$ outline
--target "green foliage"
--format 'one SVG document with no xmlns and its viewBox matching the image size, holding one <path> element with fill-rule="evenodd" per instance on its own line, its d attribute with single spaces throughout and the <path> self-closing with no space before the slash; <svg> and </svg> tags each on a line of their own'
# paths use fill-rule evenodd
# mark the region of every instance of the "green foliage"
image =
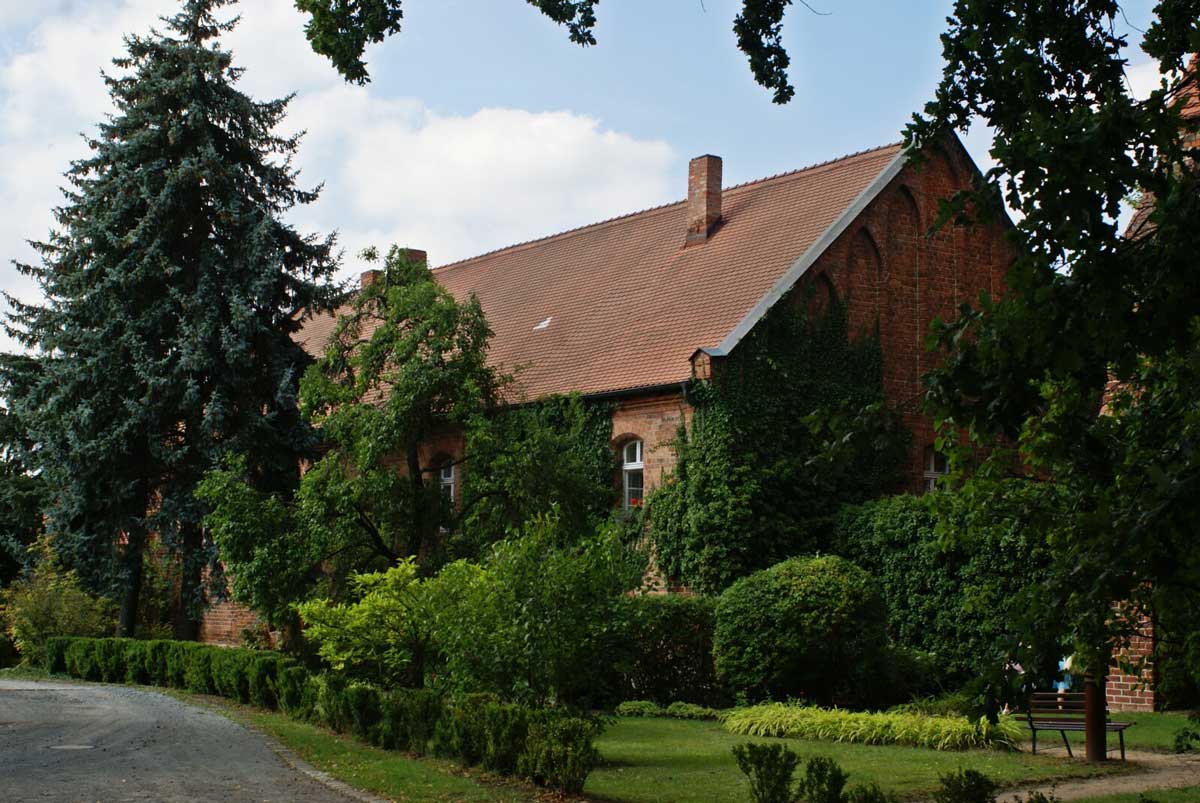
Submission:
<svg viewBox="0 0 1200 803">
<path fill-rule="evenodd" d="M 387 692 L 383 697 L 378 741 L 381 746 L 422 754 L 428 754 L 437 729 L 437 724 L 444 714 L 445 702 L 439 693 L 428 689 L 401 689 Z"/>
<path fill-rule="evenodd" d="M 40 555 L 31 573 L 0 592 L 0 624 L 21 655 L 23 663 L 36 666 L 55 663 L 56 659 L 45 653 L 47 641 L 55 636 L 101 636 L 111 634 L 115 625 L 114 609 L 109 601 L 92 595 L 84 590 L 74 571 L 66 571 L 60 566 L 48 540 L 44 538 L 33 549 Z"/>
<path fill-rule="evenodd" d="M 799 696 L 822 703 L 862 702 L 871 690 L 871 679 L 879 673 L 886 652 L 885 609 L 873 577 L 847 560 L 832 556 L 812 558 L 794 558 L 740 580 L 723 593 L 717 608 L 714 652 L 718 674 L 735 689 L 757 698 Z"/>
<path fill-rule="evenodd" d="M 508 407 L 473 420 L 465 431 L 465 447 L 468 460 L 463 482 L 461 531 L 452 550 L 462 557 L 478 557 L 492 541 L 521 528 L 528 520 L 556 509 L 564 530 L 582 535 L 593 533 L 612 511 L 615 500 L 611 405 L 585 401 L 575 395 L 544 398 L 532 403 Z"/>
<path fill-rule="evenodd" d="M 1068 644 L 1053 641 L 1059 620 L 1037 621 L 1028 613 L 1048 576 L 1051 551 L 1043 534 L 1028 522 L 1023 510 L 1041 503 L 1038 497 L 1016 484 L 1007 510 L 995 509 L 989 522 L 969 522 L 973 499 L 948 490 L 920 497 L 898 496 L 842 509 L 835 522 L 828 548 L 861 566 L 876 577 L 887 609 L 887 632 L 898 645 L 928 653 L 952 683 L 966 682 L 988 667 L 1003 667 L 1010 657 L 1008 651 L 1016 640 L 1044 639 L 1049 645 L 1041 652 L 1055 656 L 1048 666 L 1026 663 L 1045 684 L 1057 675 L 1057 658 L 1070 653 Z"/>
<path fill-rule="evenodd" d="M 334 0 L 296 0 L 297 8 L 310 16 L 304 30 L 314 51 L 327 57 L 346 81 L 363 84 L 370 80 L 363 57 L 367 45 L 381 42 L 387 37 L 400 32 L 403 18 L 402 0 L 359 0 L 353 4 Z M 782 43 L 782 25 L 785 12 L 792 0 L 742 0 L 741 9 L 733 23 L 738 49 L 744 53 L 756 82 L 772 92 L 773 103 L 786 104 L 795 94 L 788 77 L 789 57 Z M 594 27 L 597 23 L 595 8 L 600 0 L 525 0 L 552 21 L 567 27 L 570 41 L 582 46 L 595 45 Z"/>
<path fill-rule="evenodd" d="M 533 718 L 529 725 L 525 748 L 517 763 L 518 773 L 536 783 L 567 795 L 581 793 L 588 776 L 601 759 L 593 743 L 599 729 L 594 722 L 577 717 L 539 716 Z"/>
<path fill-rule="evenodd" d="M 417 580 L 415 562 L 408 558 L 398 565 L 378 573 L 351 575 L 350 602 L 338 604 L 315 600 L 300 604 L 297 609 L 306 627 L 305 635 L 317 645 L 318 654 L 337 672 L 360 678 L 376 680 L 389 687 L 398 686 L 420 687 L 424 683 L 427 665 L 434 657 L 433 626 L 435 614 L 427 584 Z"/>
<path fill-rule="evenodd" d="M 933 803 L 995 803 L 998 786 L 990 779 L 979 771 L 967 769 L 954 772 L 940 777 L 941 788 L 933 794 Z"/>
<path fill-rule="evenodd" d="M 300 666 L 290 666 L 279 671 L 276 683 L 276 695 L 279 708 L 291 718 L 301 720 L 309 720 L 313 715 L 315 704 L 314 690 L 308 670 Z"/>
<path fill-rule="evenodd" d="M 676 700 L 710 705 L 725 703 L 726 694 L 716 675 L 712 647 L 717 599 L 711 597 L 674 594 L 644 594 L 624 598 L 620 618 L 626 629 L 624 657 L 617 662 L 621 696 L 652 700 L 664 706 Z"/>
<path fill-rule="evenodd" d="M 503 703 L 487 704 L 482 713 L 485 741 L 482 762 L 486 770 L 505 775 L 517 774 L 520 758 L 526 749 L 530 720 L 530 711 L 522 706 Z"/>
<path fill-rule="evenodd" d="M 883 405 L 882 358 L 877 335 L 850 332 L 845 307 L 835 301 L 821 314 L 810 315 L 797 304 L 779 305 L 750 332 L 723 364 L 715 382 L 694 382 L 688 396 L 695 409 L 690 428 L 679 433 L 676 472 L 647 500 L 649 529 L 659 567 L 667 576 L 700 592 L 719 592 L 740 577 L 795 555 L 812 551 L 823 523 L 840 505 L 872 498 L 896 484 L 910 438 L 897 416 Z"/>
<path fill-rule="evenodd" d="M 611 530 L 581 543 L 571 544 L 553 515 L 532 520 L 521 535 L 498 543 L 484 566 L 460 561 L 448 566 L 431 582 L 429 609 L 435 611 L 435 638 L 444 662 L 445 682 L 460 692 L 494 692 L 504 699 L 529 703 L 556 703 L 585 707 L 613 694 L 610 686 L 612 657 L 621 649 L 624 635 L 619 616 L 623 606 L 623 594 L 639 585 L 646 560 L 623 544 L 619 534 Z"/>
<path fill-rule="evenodd" d="M 733 754 L 738 766 L 750 779 L 751 799 L 756 803 L 791 803 L 794 799 L 792 792 L 793 778 L 800 761 L 794 752 L 782 745 L 763 745 L 750 742 L 733 746 Z"/>
<path fill-rule="evenodd" d="M 1193 541 L 1200 497 L 1195 491 L 1200 455 L 1192 446 L 1200 433 L 1199 293 L 1193 269 L 1200 246 L 1200 140 L 1192 108 L 1198 74 L 1181 68 L 1200 48 L 1200 2 L 1171 0 L 1155 5 L 1139 45 L 1162 76 L 1146 98 L 1136 98 L 1127 81 L 1129 30 L 1112 0 L 1043 2 L 957 0 L 943 44 L 946 67 L 935 99 L 907 130 L 909 142 L 932 142 L 937 132 L 983 121 L 995 133 L 990 152 L 996 163 L 975 189 L 946 204 L 943 217 L 994 221 L 1000 195 L 1018 219 L 1009 231 L 1014 259 L 1002 299 L 987 298 L 934 331 L 931 344 L 946 350 L 948 358 L 927 379 L 931 409 L 947 427 L 945 442 L 955 445 L 968 436 L 955 462 L 982 522 L 1010 503 L 1003 479 L 1019 468 L 1027 485 L 1049 477 L 1070 505 L 1033 510 L 1034 526 L 1053 542 L 1049 578 L 1030 602 L 1031 617 L 1062 622 L 1080 668 L 1105 669 L 1113 648 L 1135 631 L 1143 614 L 1156 617 L 1178 604 L 1191 611 L 1175 621 L 1192 621 L 1200 608 L 1200 556 Z M 1162 633 L 1194 680 L 1200 678 L 1200 654 L 1193 626 Z M 1122 202 L 1133 195 L 1141 199 L 1132 230 L 1121 231 Z M 1050 659 L 1020 638 L 1013 648 L 1023 665 Z"/>
<path fill-rule="evenodd" d="M 646 700 L 634 700 L 621 702 L 615 709 L 615 715 L 623 717 L 656 717 L 664 715 L 664 709 L 655 702 Z"/>
<path fill-rule="evenodd" d="M 200 575 L 209 557 L 200 530 L 202 510 L 192 495 L 196 483 L 226 450 L 247 454 L 257 480 L 269 485 L 295 476 L 299 458 L 312 446 L 311 434 L 296 412 L 298 373 L 309 360 L 293 335 L 308 312 L 333 300 L 334 240 L 303 235 L 282 220 L 289 210 L 316 200 L 317 192 L 297 189 L 292 160 L 299 138 L 273 133 L 285 116 L 289 99 L 256 102 L 235 87 L 242 72 L 217 40 L 235 26 L 213 16 L 231 0 L 190 0 L 155 33 L 125 37 L 126 51 L 106 81 L 115 110 L 86 142 L 91 154 L 70 166 L 66 204 L 55 212 L 57 225 L 46 241 L 34 244 L 41 262 L 17 268 L 38 283 L 46 300 L 33 305 L 13 301 L 7 329 L 30 353 L 4 359 L 5 392 L 30 442 L 37 442 L 37 465 L 48 486 L 47 527 L 88 589 L 122 598 L 121 632 L 133 635 L 141 585 L 142 552 L 149 532 L 182 557 L 182 600 L 189 614 L 201 600 Z"/>
<path fill-rule="evenodd" d="M 436 755 L 457 758 L 466 766 L 475 766 L 482 761 L 487 750 L 487 732 L 485 714 L 488 706 L 498 702 L 495 696 L 490 694 L 471 694 L 448 700 L 442 716 L 438 721 L 435 729 L 433 751 Z"/>
<path fill-rule="evenodd" d="M 1173 748 L 1175 752 L 1180 753 L 1192 752 L 1200 749 L 1200 713 L 1193 712 L 1189 717 L 1189 722 L 1176 733 Z"/>
<path fill-rule="evenodd" d="M 31 452 L 33 444 L 28 441 L 23 428 L 14 414 L 4 406 L 0 406 L 0 590 L 12 582 L 29 564 L 30 548 L 37 540 L 43 529 L 42 510 L 47 500 L 45 478 L 30 470 L 34 464 Z M 5 375 L 0 370 L 0 399 L 8 396 L 11 391 L 5 388 Z M 5 640 L 0 634 L 0 643 Z"/>
<path fill-rule="evenodd" d="M 982 718 L 976 721 L 961 717 L 926 716 L 917 714 L 852 712 L 841 709 L 828 709 L 785 703 L 767 703 L 747 708 L 739 708 L 725 714 L 722 720 L 724 727 L 734 734 L 874 744 L 890 744 L 929 748 L 934 750 L 1011 749 L 1024 735 L 1020 724 L 1005 716 L 994 726 Z"/>
<path fill-rule="evenodd" d="M 821 756 L 815 756 L 807 762 L 804 776 L 798 784 L 798 791 L 806 803 L 843 803 L 845 786 L 849 776 L 836 762 L 829 758 Z"/>
<path fill-rule="evenodd" d="M 665 710 L 665 715 L 672 718 L 702 720 L 714 720 L 719 718 L 720 712 L 716 709 L 685 702 L 673 702 Z"/>
</svg>

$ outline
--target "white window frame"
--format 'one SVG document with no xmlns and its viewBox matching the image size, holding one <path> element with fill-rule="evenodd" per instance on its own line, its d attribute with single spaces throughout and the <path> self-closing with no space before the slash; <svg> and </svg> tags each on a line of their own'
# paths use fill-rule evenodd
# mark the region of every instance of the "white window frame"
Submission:
<svg viewBox="0 0 1200 803">
<path fill-rule="evenodd" d="M 939 453 L 934 447 L 930 446 L 925 448 L 923 477 L 925 492 L 932 492 L 938 489 L 939 481 L 948 475 L 949 471 L 948 457 Z M 939 458 L 942 462 L 940 470 L 938 466 Z"/>
<path fill-rule="evenodd" d="M 644 442 L 640 439 L 634 439 L 625 443 L 622 447 L 622 506 L 625 511 L 630 511 L 639 506 L 644 498 L 645 487 L 644 464 Z M 636 472 L 641 474 L 641 486 L 637 489 L 639 493 L 637 505 L 632 504 L 630 477 Z M 630 453 L 631 446 L 633 450 L 632 461 Z"/>
<path fill-rule="evenodd" d="M 448 459 L 447 462 L 442 465 L 438 468 L 439 489 L 443 496 L 453 505 L 455 502 L 455 490 L 456 471 L 454 463 Z"/>
</svg>

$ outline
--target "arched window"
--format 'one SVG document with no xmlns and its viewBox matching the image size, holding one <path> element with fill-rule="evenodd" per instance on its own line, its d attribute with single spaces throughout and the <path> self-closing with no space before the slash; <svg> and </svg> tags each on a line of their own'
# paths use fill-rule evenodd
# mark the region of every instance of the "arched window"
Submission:
<svg viewBox="0 0 1200 803">
<path fill-rule="evenodd" d="M 640 507 L 643 501 L 644 483 L 643 441 L 637 439 L 627 442 L 622 448 L 622 472 L 623 504 L 624 510 L 632 510 Z"/>
<path fill-rule="evenodd" d="M 946 456 L 940 453 L 931 446 L 925 449 L 924 468 L 924 486 L 926 493 L 937 490 L 939 480 L 949 473 L 948 461 Z"/>
</svg>

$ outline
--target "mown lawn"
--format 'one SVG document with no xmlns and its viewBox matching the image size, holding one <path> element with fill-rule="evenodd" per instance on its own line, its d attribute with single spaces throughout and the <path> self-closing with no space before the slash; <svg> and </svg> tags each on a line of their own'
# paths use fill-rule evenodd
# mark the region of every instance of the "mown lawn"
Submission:
<svg viewBox="0 0 1200 803">
<path fill-rule="evenodd" d="M 718 723 L 655 718 L 622 718 L 609 728 L 597 743 L 606 763 L 591 775 L 584 792 L 597 799 L 635 803 L 700 803 L 747 800 L 747 781 L 732 759 L 732 746 L 750 739 L 725 732 Z M 919 748 L 872 746 L 796 740 L 754 739 L 763 742 L 783 742 L 802 757 L 822 755 L 835 759 L 850 775 L 850 784 L 874 782 L 905 797 L 915 797 L 938 788 L 938 777 L 959 768 L 977 769 L 1006 786 L 1045 780 L 1087 776 L 1124 770 L 1118 762 L 1099 769 L 1078 760 L 995 751 L 938 752 Z"/>
</svg>

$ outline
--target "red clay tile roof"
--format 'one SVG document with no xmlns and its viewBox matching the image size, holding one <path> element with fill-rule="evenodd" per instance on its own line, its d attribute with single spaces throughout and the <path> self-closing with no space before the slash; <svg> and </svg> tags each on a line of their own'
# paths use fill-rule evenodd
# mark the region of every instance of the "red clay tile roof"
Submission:
<svg viewBox="0 0 1200 803">
<path fill-rule="evenodd" d="M 706 243 L 684 249 L 687 207 L 685 201 L 628 215 L 436 268 L 435 277 L 459 299 L 475 292 L 494 332 L 489 361 L 509 372 L 522 365 L 516 379 L 525 398 L 577 391 L 590 395 L 686 381 L 691 375 L 690 358 L 697 349 L 719 345 L 783 275 L 891 164 L 901 152 L 900 145 L 890 145 L 723 191 L 723 222 Z M 299 335 L 309 352 L 320 352 L 333 324 L 331 316 L 311 320 Z"/>
</svg>

